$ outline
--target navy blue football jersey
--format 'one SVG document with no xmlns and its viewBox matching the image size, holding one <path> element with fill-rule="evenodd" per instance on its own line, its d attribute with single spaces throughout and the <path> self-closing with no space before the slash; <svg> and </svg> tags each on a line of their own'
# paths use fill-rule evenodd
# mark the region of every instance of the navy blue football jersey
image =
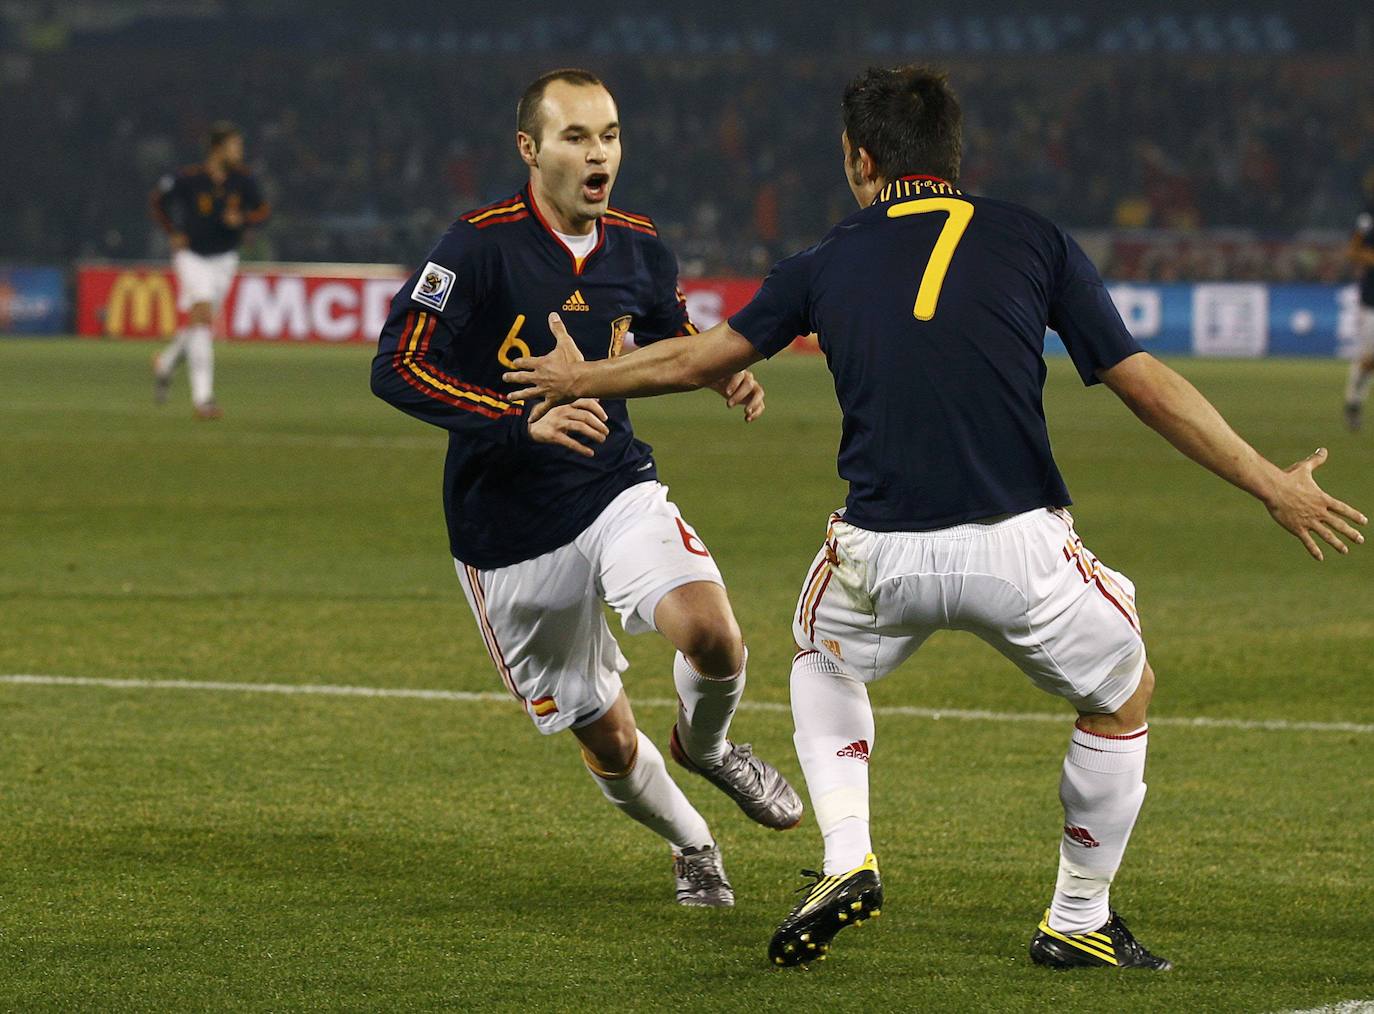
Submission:
<svg viewBox="0 0 1374 1014">
<path fill-rule="evenodd" d="M 151 195 L 150 203 L 153 216 L 168 233 L 181 232 L 187 236 L 189 250 L 202 255 L 213 255 L 231 251 L 239 248 L 245 228 L 262 224 L 270 216 L 270 208 L 253 176 L 243 171 L 230 170 L 223 181 L 216 182 L 203 165 L 191 165 L 161 179 Z M 225 212 L 235 209 L 243 214 L 243 225 L 232 227 L 223 222 Z"/>
<path fill-rule="evenodd" d="M 1371 203 L 1358 217 L 1356 223 L 1356 234 L 1360 243 L 1365 250 L 1374 251 L 1374 203 Z M 1374 266 L 1364 266 L 1360 272 L 1359 287 L 1360 302 L 1366 307 L 1374 308 Z"/>
<path fill-rule="evenodd" d="M 677 262 L 648 218 L 610 208 L 598 222 L 596 247 L 580 262 L 549 227 L 528 188 L 509 199 L 459 217 L 393 299 L 372 367 L 372 391 L 408 414 L 450 431 L 444 478 L 443 500 L 453 557 L 479 569 L 495 569 L 536 557 L 574 540 L 618 494 L 633 484 L 658 478 L 650 447 L 634 437 L 624 400 L 602 401 L 611 433 L 590 458 L 530 439 L 525 418 L 534 405 L 509 401 L 502 375 L 520 355 L 545 355 L 555 347 L 546 317 L 557 311 L 587 361 L 616 357 L 632 335 L 636 345 L 694 332 L 677 279 Z"/>
<path fill-rule="evenodd" d="M 1098 382 L 1095 373 L 1141 350 L 1124 325 L 1093 265 L 1073 240 L 1046 219 L 1014 204 L 965 194 L 943 180 L 909 176 L 887 185 L 874 202 L 834 227 L 819 244 L 776 265 L 753 300 L 728 322 L 766 357 L 775 354 L 800 334 L 815 332 L 827 360 L 843 415 L 838 472 L 849 484 L 846 521 L 876 531 L 927 530 L 992 516 L 1071 502 L 1053 458 L 1041 398 L 1047 371 L 1042 347 L 1047 325 L 1059 333 L 1085 385 Z"/>
</svg>

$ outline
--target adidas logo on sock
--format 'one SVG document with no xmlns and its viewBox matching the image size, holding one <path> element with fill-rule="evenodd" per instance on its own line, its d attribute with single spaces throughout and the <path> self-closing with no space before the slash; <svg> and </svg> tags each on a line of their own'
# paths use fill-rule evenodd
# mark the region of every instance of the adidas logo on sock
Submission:
<svg viewBox="0 0 1374 1014">
<path fill-rule="evenodd" d="M 870 751 L 869 746 L 866 740 L 857 740 L 837 751 L 836 756 L 842 758 L 853 758 L 861 760 L 868 764 L 870 757 Z"/>
<path fill-rule="evenodd" d="M 1085 828 L 1076 826 L 1065 825 L 1064 830 L 1065 835 L 1078 844 L 1086 848 L 1099 847 L 1101 843 L 1093 837 L 1091 833 Z"/>
<path fill-rule="evenodd" d="M 590 307 L 581 294 L 579 290 L 575 290 L 573 294 L 566 300 L 562 307 L 562 311 L 589 311 Z"/>
</svg>

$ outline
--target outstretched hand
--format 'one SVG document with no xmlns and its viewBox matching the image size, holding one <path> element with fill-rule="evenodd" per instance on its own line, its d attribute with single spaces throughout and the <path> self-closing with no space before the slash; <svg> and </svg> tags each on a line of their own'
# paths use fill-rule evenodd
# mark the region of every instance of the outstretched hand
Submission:
<svg viewBox="0 0 1374 1014">
<path fill-rule="evenodd" d="M 1328 451 L 1320 447 L 1313 454 L 1284 470 L 1276 490 L 1265 504 L 1277 523 L 1301 540 L 1311 556 L 1320 562 L 1324 554 L 1312 534 L 1343 554 L 1350 550 L 1340 536 L 1361 545 L 1365 537 L 1353 526 L 1368 524 L 1368 518 L 1356 509 L 1326 494 L 1315 481 L 1312 473 L 1327 460 Z"/>
<path fill-rule="evenodd" d="M 512 364 L 514 369 L 503 374 L 503 380 L 514 385 L 526 385 L 508 395 L 511 400 L 542 398 L 544 402 L 535 408 L 530 418 L 532 424 L 541 418 L 555 406 L 573 401 L 575 397 L 573 387 L 577 374 L 577 368 L 585 360 L 557 313 L 550 313 L 548 320 L 550 330 L 555 340 L 555 350 L 542 357 L 525 356 L 515 359 Z"/>
</svg>

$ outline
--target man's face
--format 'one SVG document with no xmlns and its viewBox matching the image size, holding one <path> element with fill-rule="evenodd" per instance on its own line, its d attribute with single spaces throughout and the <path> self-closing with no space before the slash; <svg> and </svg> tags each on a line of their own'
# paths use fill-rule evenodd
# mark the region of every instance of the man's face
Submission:
<svg viewBox="0 0 1374 1014">
<path fill-rule="evenodd" d="M 244 159 L 244 143 L 242 137 L 238 135 L 230 135 L 218 147 L 219 156 L 225 166 L 232 168 L 238 168 L 242 166 Z"/>
<path fill-rule="evenodd" d="M 617 108 L 609 92 L 601 86 L 574 85 L 564 81 L 554 81 L 545 91 L 541 105 L 541 135 L 537 150 L 531 152 L 527 144 L 522 146 L 522 154 L 538 174 L 541 188 L 565 218 L 573 222 L 586 222 L 604 215 L 621 160 L 620 131 Z"/>
</svg>

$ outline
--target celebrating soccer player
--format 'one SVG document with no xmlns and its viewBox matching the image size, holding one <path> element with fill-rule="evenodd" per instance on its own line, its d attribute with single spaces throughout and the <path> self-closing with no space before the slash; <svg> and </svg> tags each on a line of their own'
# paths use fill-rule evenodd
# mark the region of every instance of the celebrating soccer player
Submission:
<svg viewBox="0 0 1374 1014">
<path fill-rule="evenodd" d="M 394 299 L 373 365 L 372 388 L 378 396 L 415 417 L 451 431 L 444 478 L 444 509 L 456 568 L 489 653 L 507 688 L 543 734 L 572 729 L 592 777 L 611 803 L 667 840 L 673 853 L 679 904 L 728 907 L 735 898 L 710 829 L 671 778 L 654 742 L 638 730 L 620 678 L 627 665 L 601 612 L 602 599 L 616 610 L 627 633 L 657 630 L 675 646 L 674 680 L 680 704 L 669 743 L 674 761 L 724 790 L 755 821 L 777 830 L 796 826 L 803 812 L 800 797 L 773 767 L 725 737 L 744 687 L 747 652 L 716 565 L 704 542 L 668 499 L 649 446 L 635 439 L 624 402 L 583 399 L 531 419 L 530 406 L 511 399 L 501 373 L 533 349 L 553 347 L 543 323 L 552 310 L 568 314 L 568 329 L 586 359 L 612 359 L 668 336 L 695 335 L 677 279 L 676 262 L 649 219 L 607 205 L 621 161 L 621 131 L 615 101 L 599 79 L 582 70 L 560 70 L 533 81 L 517 104 L 517 146 L 529 174 L 528 186 L 509 198 L 460 216 Z M 724 378 L 715 388 L 751 420 L 763 410 L 763 390 L 747 369 Z"/>
<path fill-rule="evenodd" d="M 1345 391 L 1345 416 L 1348 428 L 1353 432 L 1360 430 L 1364 403 L 1368 396 L 1374 373 L 1374 168 L 1365 174 L 1364 183 L 1366 206 L 1357 219 L 1356 230 L 1349 241 L 1348 256 L 1359 268 L 1359 308 L 1356 343 Z"/>
<path fill-rule="evenodd" d="M 558 348 L 549 357 L 521 359 L 505 379 L 526 385 L 513 397 L 546 397 L 537 413 L 577 397 L 619 398 L 693 389 L 776 354 L 802 333 L 817 332 L 844 416 L 838 468 L 850 484 L 846 507 L 835 513 L 803 586 L 792 626 L 799 647 L 791 677 L 795 741 L 824 843 L 824 867 L 772 938 L 769 955 L 780 966 L 823 957 L 837 931 L 878 914 L 883 893 L 869 832 L 869 768 L 876 732 L 866 686 L 896 668 L 938 629 L 968 630 L 997 648 L 1041 688 L 1065 699 L 1077 712 L 1059 785 L 1064 814 L 1058 881 L 1029 948 L 1034 962 L 1057 968 L 1100 966 L 1169 969 L 1170 962 L 1145 950 L 1112 909 L 1108 894 L 1145 795 L 1146 716 L 1155 678 L 1146 658 L 1131 581 L 1096 559 L 1075 532 L 1067 490 L 1052 457 L 1041 397 L 1045 327 L 1058 331 L 1084 384 L 1103 383 L 1185 455 L 1256 497 L 1320 561 L 1319 539 L 1343 553 L 1367 518 L 1321 491 L 1311 474 L 1327 457 L 1323 449 L 1284 471 L 1250 448 L 1188 382 L 1140 348 L 1127 331 L 1093 265 L 1068 234 L 1026 208 L 960 191 L 961 112 L 943 74 L 909 67 L 869 70 L 850 83 L 842 99 L 844 170 L 860 208 L 813 247 L 777 264 L 746 308 L 692 340 L 669 341 L 614 363 L 585 363 L 554 317 Z"/>
<path fill-rule="evenodd" d="M 194 417 L 210 421 L 223 415 L 214 398 L 212 328 L 216 311 L 232 284 L 238 265 L 238 249 L 246 227 L 263 224 L 271 213 L 254 178 L 245 170 L 243 136 L 234 124 L 221 120 L 210 128 L 206 161 L 162 178 L 150 199 L 152 214 L 169 236 L 177 282 L 178 308 L 187 318 L 169 345 L 153 361 L 155 401 L 165 403 L 174 370 L 183 357 L 187 360 Z"/>
</svg>

